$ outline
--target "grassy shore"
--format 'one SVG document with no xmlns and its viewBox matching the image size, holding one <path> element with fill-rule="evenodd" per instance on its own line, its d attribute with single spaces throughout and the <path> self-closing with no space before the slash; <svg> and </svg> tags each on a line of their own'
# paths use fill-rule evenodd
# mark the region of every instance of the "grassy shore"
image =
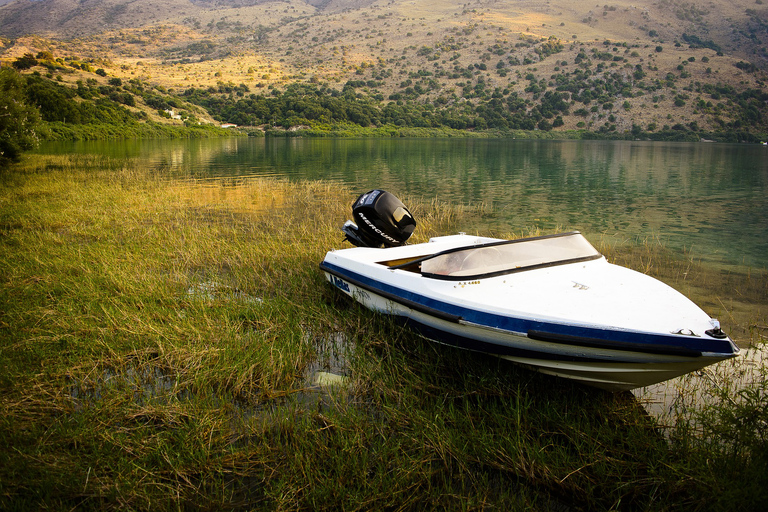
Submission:
<svg viewBox="0 0 768 512">
<path fill-rule="evenodd" d="M 701 415 L 683 419 L 665 434 L 631 395 L 605 393 L 525 371 L 499 360 L 435 345 L 340 297 L 323 280 L 318 265 L 327 249 L 343 246 L 338 228 L 348 216 L 354 193 L 332 184 L 253 179 L 203 184 L 177 182 L 127 160 L 108 160 L 87 156 L 36 156 L 0 173 L 0 510 L 152 509 L 251 510 L 759 510 L 768 500 L 767 402 L 765 381 L 743 396 L 723 396 Z M 686 286 L 692 272 L 704 288 L 688 289 L 709 305 L 724 302 L 716 293 L 725 282 L 737 287 L 744 315 L 723 318 L 725 326 L 759 342 L 766 300 L 766 275 L 726 276 L 649 242 L 600 246 L 611 259 Z M 478 209 L 402 197 L 420 221 L 415 240 L 460 229 L 459 219 L 483 213 Z"/>
<path fill-rule="evenodd" d="M 239 130 L 251 136 L 286 137 L 348 137 L 385 138 L 413 137 L 434 138 L 500 138 L 554 140 L 634 140 L 657 141 L 698 142 L 702 140 L 737 143 L 741 142 L 756 143 L 768 138 L 765 134 L 752 134 L 736 131 L 708 132 L 685 132 L 669 129 L 652 132 L 643 131 L 633 132 L 603 132 L 580 129 L 551 131 L 507 129 L 480 129 L 476 130 L 454 129 L 447 127 L 402 127 L 394 125 L 386 125 L 375 127 L 363 127 L 350 123 L 325 124 L 318 123 L 312 126 L 302 126 L 286 129 L 282 127 L 264 129 L 243 127 Z"/>
</svg>

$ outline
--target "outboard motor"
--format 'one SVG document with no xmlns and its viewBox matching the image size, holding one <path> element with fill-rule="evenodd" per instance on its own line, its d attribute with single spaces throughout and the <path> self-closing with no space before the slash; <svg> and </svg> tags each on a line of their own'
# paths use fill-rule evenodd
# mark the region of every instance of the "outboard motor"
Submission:
<svg viewBox="0 0 768 512">
<path fill-rule="evenodd" d="M 342 228 L 346 240 L 359 247 L 391 247 L 403 245 L 411 235 L 416 225 L 415 219 L 405 206 L 395 195 L 382 190 L 376 189 L 361 195 L 352 205 L 354 221 L 347 221 Z"/>
</svg>

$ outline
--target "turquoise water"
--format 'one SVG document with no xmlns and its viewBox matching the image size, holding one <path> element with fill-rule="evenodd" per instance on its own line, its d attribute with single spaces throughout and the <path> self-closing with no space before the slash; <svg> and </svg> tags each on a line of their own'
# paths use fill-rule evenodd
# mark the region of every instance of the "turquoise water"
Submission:
<svg viewBox="0 0 768 512">
<path fill-rule="evenodd" d="M 259 176 L 282 177 L 294 180 L 327 180 L 342 183 L 357 193 L 381 187 L 403 198 L 437 199 L 462 204 L 486 203 L 492 207 L 492 214 L 483 218 L 481 224 L 462 226 L 467 231 L 526 230 L 530 228 L 580 230 L 592 239 L 602 236 L 631 240 L 654 237 L 676 250 L 688 249 L 695 258 L 714 263 L 759 269 L 768 268 L 768 148 L 762 146 L 702 143 L 664 143 L 637 141 L 553 141 L 486 139 L 272 139 L 242 137 L 227 139 L 100 142 L 45 145 L 41 153 L 94 153 L 116 158 L 137 158 L 168 174 L 170 179 L 192 180 L 202 183 L 229 178 Z"/>
</svg>

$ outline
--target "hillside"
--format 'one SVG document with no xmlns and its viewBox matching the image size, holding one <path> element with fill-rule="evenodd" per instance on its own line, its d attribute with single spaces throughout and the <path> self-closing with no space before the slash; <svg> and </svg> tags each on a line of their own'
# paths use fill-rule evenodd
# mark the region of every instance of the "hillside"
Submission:
<svg viewBox="0 0 768 512">
<path fill-rule="evenodd" d="M 56 57 L 96 62 L 110 76 L 153 84 L 204 104 L 218 121 L 252 125 L 275 123 L 275 112 L 266 115 L 245 101 L 250 97 L 280 94 L 290 83 L 317 86 L 328 94 L 349 90 L 366 105 L 375 104 L 378 114 L 367 118 L 373 124 L 402 120 L 407 126 L 415 123 L 411 109 L 434 124 L 462 129 L 504 129 L 585 130 L 610 134 L 670 131 L 703 133 L 735 132 L 768 133 L 768 97 L 765 90 L 768 37 L 768 9 L 761 0 L 749 3 L 714 0 L 703 5 L 674 0 L 663 0 L 643 5 L 628 1 L 592 6 L 569 0 L 502 2 L 493 0 L 464 3 L 453 0 L 430 0 L 198 1 L 170 0 L 161 7 L 150 1 L 89 0 L 83 3 L 67 0 L 17 0 L 0 7 L 0 34 L 6 37 L 0 59 L 10 62 L 25 54 L 47 51 Z M 310 125 L 339 118 L 300 111 L 292 119 Z M 61 81 L 74 84 L 79 78 L 62 73 Z M 385 116 L 387 106 L 407 112 Z"/>
</svg>

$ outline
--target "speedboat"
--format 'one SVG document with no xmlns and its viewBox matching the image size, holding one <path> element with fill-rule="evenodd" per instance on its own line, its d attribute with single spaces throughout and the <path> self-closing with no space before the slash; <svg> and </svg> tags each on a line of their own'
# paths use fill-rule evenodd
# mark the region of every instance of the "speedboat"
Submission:
<svg viewBox="0 0 768 512">
<path fill-rule="evenodd" d="M 608 262 L 578 231 L 510 240 L 460 234 L 432 238 L 427 243 L 405 244 L 417 224 L 408 210 L 394 195 L 380 189 L 361 195 L 353 205 L 354 222 L 348 220 L 342 229 L 355 247 L 329 251 L 320 265 L 328 281 L 337 289 L 372 310 L 397 317 L 426 338 L 449 345 L 493 355 L 541 372 L 611 391 L 624 391 L 661 382 L 738 355 L 740 350 L 711 317 L 680 292 L 649 276 Z"/>
</svg>

